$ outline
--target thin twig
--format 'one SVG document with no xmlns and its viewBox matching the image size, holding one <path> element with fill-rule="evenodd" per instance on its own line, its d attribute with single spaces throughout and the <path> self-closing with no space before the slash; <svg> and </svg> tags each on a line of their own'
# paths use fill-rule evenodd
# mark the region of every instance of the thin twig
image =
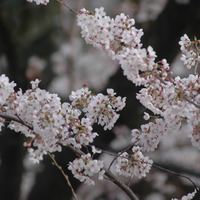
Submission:
<svg viewBox="0 0 200 200">
<path fill-rule="evenodd" d="M 48 154 L 52 160 L 54 165 L 59 169 L 66 180 L 68 185 L 70 188 L 75 199 L 76 200 L 78 200 L 74 190 L 70 182 L 68 175 L 66 174 L 65 173 L 62 168 L 57 162 L 55 159 L 55 156 L 52 154 L 48 152 Z"/>
<path fill-rule="evenodd" d="M 189 99 L 184 95 L 183 94 L 183 98 L 188 102 L 192 104 L 199 109 L 200 109 L 200 105 L 198 104 L 197 104 L 191 100 Z"/>
<path fill-rule="evenodd" d="M 66 3 L 60 0 L 56 0 L 56 1 L 64 6 L 70 11 L 76 14 L 78 14 L 78 12 L 69 7 Z"/>
<path fill-rule="evenodd" d="M 186 179 L 192 183 L 195 189 L 196 187 L 197 189 L 197 187 L 193 181 L 188 177 L 184 175 L 177 172 L 175 172 L 171 170 L 160 166 L 160 165 L 153 163 L 153 166 L 157 168 L 172 174 L 182 177 Z"/>
<path fill-rule="evenodd" d="M 108 169 L 109 171 L 111 167 L 115 160 L 119 157 L 125 152 L 131 148 L 134 144 L 132 144 L 127 147 L 117 155 L 116 156 L 112 161 L 109 166 Z"/>
</svg>

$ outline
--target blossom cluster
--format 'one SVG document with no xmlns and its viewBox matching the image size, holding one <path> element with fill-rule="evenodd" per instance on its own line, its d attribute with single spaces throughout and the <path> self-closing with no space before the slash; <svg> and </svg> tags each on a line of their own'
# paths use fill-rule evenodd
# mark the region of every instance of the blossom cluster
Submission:
<svg viewBox="0 0 200 200">
<path fill-rule="evenodd" d="M 133 137 L 132 141 L 137 143 L 145 149 L 142 150 L 152 151 L 155 149 L 163 137 L 172 130 L 181 130 L 183 121 L 188 123 L 188 136 L 191 138 L 193 145 L 200 147 L 199 143 L 200 133 L 198 125 L 200 121 L 199 112 L 200 102 L 199 97 L 199 75 L 190 75 L 189 77 L 182 79 L 180 77 L 172 78 L 169 65 L 165 59 L 155 63 L 156 54 L 150 45 L 147 49 L 142 48 L 141 37 L 144 33 L 141 29 L 139 30 L 134 27 L 134 20 L 123 14 L 118 15 L 113 19 L 107 16 L 106 15 L 103 8 L 99 9 L 95 9 L 95 13 L 92 13 L 84 9 L 81 9 L 77 17 L 78 24 L 82 30 L 81 32 L 87 43 L 91 44 L 96 47 L 105 51 L 114 59 L 118 60 L 121 65 L 124 74 L 130 80 L 137 85 L 144 85 L 144 89 L 143 87 L 136 96 L 138 100 L 157 117 L 161 116 L 161 118 L 142 126 L 141 131 L 134 129 L 132 132 Z M 190 57 L 194 59 L 195 63 L 199 62 L 198 53 L 198 40 L 195 42 L 191 42 L 185 34 L 181 39 L 180 43 L 182 52 L 186 53 L 189 52 Z"/>
<path fill-rule="evenodd" d="M 88 91 L 88 88 L 83 88 L 79 90 L 78 90 L 70 95 L 69 98 L 72 102 L 72 105 L 77 107 L 82 106 L 83 108 L 83 112 L 86 113 L 86 117 L 89 119 L 92 124 L 97 123 L 104 127 L 104 130 L 108 129 L 112 129 L 119 116 L 120 115 L 115 112 L 123 109 L 125 105 L 125 102 L 126 98 L 121 98 L 120 96 L 116 97 L 115 96 L 116 94 L 113 89 L 107 89 L 107 91 L 108 95 L 104 95 L 100 93 L 95 96 L 90 95 L 92 96 L 89 97 L 90 91 Z"/>
<path fill-rule="evenodd" d="M 4 74 L 2 76 L 1 74 L 0 83 L 0 105 L 8 104 L 9 102 L 10 100 L 11 102 L 11 96 L 10 96 L 14 91 L 14 87 L 17 85 L 13 82 L 9 82 L 8 76 L 7 78 Z"/>
<path fill-rule="evenodd" d="M 129 177 L 134 178 L 132 177 L 136 176 L 139 178 L 145 177 L 148 172 L 150 171 L 153 161 L 147 157 L 146 157 L 142 154 L 141 149 L 139 146 L 134 146 L 132 149 L 133 154 L 131 155 L 130 155 L 126 152 L 125 152 L 121 154 L 119 152 L 119 155 L 117 159 L 116 167 L 116 171 L 121 175 L 126 176 L 124 177 Z"/>
<path fill-rule="evenodd" d="M 119 153 L 116 157 L 116 172 L 126 177 L 131 177 L 136 176 L 139 178 L 145 177 L 150 170 L 153 161 L 143 155 L 142 151 L 154 151 L 157 147 L 160 141 L 172 130 L 180 131 L 182 128 L 182 124 L 186 122 L 186 126 L 193 145 L 200 148 L 200 116 L 199 112 L 200 106 L 200 78 L 198 74 L 192 75 L 182 79 L 179 77 L 172 78 L 169 65 L 165 59 L 155 62 L 157 55 L 151 46 L 143 49 L 141 39 L 144 30 L 135 28 L 135 21 L 122 13 L 114 18 L 107 17 L 103 7 L 99 9 L 95 8 L 95 14 L 82 8 L 77 15 L 77 22 L 81 29 L 81 33 L 86 42 L 101 50 L 106 51 L 111 58 L 118 61 L 122 68 L 125 76 L 135 84 L 143 87 L 136 96 L 139 101 L 149 110 L 155 115 L 155 120 L 141 126 L 141 130 L 135 129 L 132 130 L 132 142 L 140 146 L 133 146 L 131 155 L 127 152 Z M 61 99 L 56 94 L 52 94 L 39 88 L 39 80 L 31 81 L 31 88 L 24 92 L 20 91 L 14 92 L 15 83 L 9 81 L 5 75 L 0 75 L 0 109 L 2 118 L 0 118 L 0 131 L 4 123 L 3 114 L 15 116 L 17 120 L 10 119 L 9 128 L 22 133 L 29 138 L 25 143 L 33 161 L 38 162 L 43 159 L 44 154 L 51 153 L 62 150 L 62 146 L 70 145 L 80 150 L 84 145 L 90 145 L 99 134 L 94 132 L 92 127 L 94 123 L 100 124 L 105 130 L 112 129 L 119 116 L 117 112 L 123 109 L 125 105 L 126 98 L 117 97 L 113 89 L 107 89 L 107 96 L 100 93 L 94 96 L 86 86 L 76 91 L 73 91 L 69 97 L 70 103 L 61 103 Z M 103 179 L 104 172 L 104 165 L 103 161 L 97 160 L 89 153 L 78 156 L 80 157 L 69 163 L 68 169 L 72 171 L 74 177 L 87 184 L 94 185 L 93 176 L 99 174 L 99 179 Z M 187 35 L 184 35 L 179 43 L 183 54 L 181 59 L 188 68 L 195 66 L 195 70 L 200 60 L 199 57 L 199 39 L 191 42 Z M 42 4 L 47 5 L 50 0 L 27 0 L 31 2 L 35 1 L 37 5 Z M 181 199 L 190 199 L 194 197 L 195 192 L 184 197 Z M 150 117 L 146 112 L 145 117 L 147 121 Z M 92 153 L 99 152 L 94 147 Z"/>
<path fill-rule="evenodd" d="M 195 196 L 197 192 L 196 188 L 195 191 L 186 195 L 183 196 L 180 200 L 192 200 Z M 173 198 L 175 199 L 171 199 L 174 200 L 178 200 L 177 198 Z"/>
<path fill-rule="evenodd" d="M 99 49 L 107 51 L 111 58 L 119 61 L 122 66 L 124 73 L 128 78 L 130 80 L 136 83 L 139 75 L 139 70 L 147 70 L 148 68 L 152 68 L 152 64 L 156 56 L 151 46 L 147 49 L 141 49 L 141 37 L 143 33 L 142 29 L 138 29 L 134 27 L 135 21 L 122 13 L 123 14 L 118 15 L 113 19 L 106 15 L 102 7 L 99 9 L 95 8 L 95 13 L 91 13 L 85 9 L 81 9 L 77 17 L 77 23 L 82 29 L 81 33 L 87 43 L 90 44 Z"/>
<path fill-rule="evenodd" d="M 169 66 L 166 60 L 164 59 L 159 63 L 155 63 L 156 54 L 151 46 L 146 49 L 142 48 L 141 37 L 143 34 L 143 30 L 134 27 L 135 21 L 124 14 L 117 15 L 114 19 L 107 16 L 102 7 L 99 9 L 95 8 L 95 13 L 91 13 L 85 9 L 81 9 L 77 17 L 77 22 L 81 29 L 81 33 L 87 43 L 91 44 L 95 47 L 102 50 L 107 51 L 110 56 L 115 59 L 120 63 L 123 70 L 124 75 L 130 80 L 137 85 L 144 85 L 150 83 L 154 79 L 155 81 L 155 75 L 160 77 L 163 81 L 167 77 L 169 69 Z M 157 79 L 157 84 L 159 82 Z"/>
<path fill-rule="evenodd" d="M 69 163 L 68 169 L 72 171 L 72 173 L 74 176 L 76 178 L 82 182 L 83 182 L 89 185 L 94 185 L 94 182 L 91 177 L 95 175 L 95 174 L 99 174 L 99 180 L 102 180 L 105 172 L 103 169 L 104 164 L 103 161 L 92 159 L 92 157 L 90 153 L 83 155 L 79 158 L 77 158 L 72 162 Z"/>
<path fill-rule="evenodd" d="M 22 132 L 26 137 L 30 138 L 25 144 L 27 147 L 33 161 L 38 162 L 43 159 L 43 155 L 48 152 L 52 153 L 56 151 L 61 151 L 63 146 L 68 145 L 72 145 L 77 148 L 82 148 L 82 145 L 87 145 L 93 142 L 95 137 L 99 135 L 93 131 L 92 125 L 97 122 L 104 127 L 104 129 L 110 128 L 114 126 L 114 124 L 119 116 L 118 111 L 122 110 L 125 105 L 125 98 L 117 97 L 112 89 L 107 89 L 108 95 L 104 96 L 103 94 L 92 95 L 86 86 L 70 95 L 71 104 L 66 102 L 62 103 L 57 94 L 52 94 L 44 90 L 40 89 L 38 85 L 40 81 L 36 80 L 31 82 L 32 88 L 22 93 L 22 91 L 14 92 L 15 83 L 10 83 L 8 78 L 4 75 L 0 75 L 0 81 L 1 100 L 0 105 L 2 114 L 8 114 L 16 116 L 19 121 L 11 121 L 8 126 L 11 129 L 17 132 Z M 1 126 L 3 126 L 4 119 L 1 119 Z"/>
<path fill-rule="evenodd" d="M 47 5 L 49 2 L 49 0 L 28 0 L 26 1 L 31 3 L 34 2 L 38 5 L 43 4 L 43 5 Z"/>
<path fill-rule="evenodd" d="M 160 141 L 165 137 L 169 130 L 169 126 L 165 122 L 163 119 L 157 118 L 154 122 L 150 122 L 147 124 L 141 125 L 141 130 L 136 129 L 132 129 L 132 142 L 135 143 L 140 144 L 140 145 L 144 151 L 154 151 L 157 147 Z"/>
<path fill-rule="evenodd" d="M 3 105 L 9 105 L 14 101 L 15 97 L 13 94 L 14 90 L 14 87 L 17 85 L 13 82 L 9 82 L 8 76 L 7 78 L 5 75 L 1 75 L 0 82 L 0 111 L 4 111 L 5 109 Z M 0 131 L 1 131 L 5 121 L 6 120 L 0 117 Z M 13 106 L 14 108 L 14 105 Z"/>
<path fill-rule="evenodd" d="M 181 47 L 180 48 L 182 52 L 182 56 L 181 59 L 187 67 L 189 69 L 194 66 L 198 65 L 198 64 L 200 60 L 200 54 L 199 56 L 200 51 L 200 47 L 199 45 L 200 41 L 199 41 L 195 39 L 195 41 L 191 41 L 187 35 L 185 33 L 181 38 L 180 42 L 179 43 Z"/>
</svg>

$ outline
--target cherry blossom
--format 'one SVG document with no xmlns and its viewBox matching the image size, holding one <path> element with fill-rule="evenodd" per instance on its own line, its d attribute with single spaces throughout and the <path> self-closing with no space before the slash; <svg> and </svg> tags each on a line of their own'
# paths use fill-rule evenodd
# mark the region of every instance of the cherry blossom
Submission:
<svg viewBox="0 0 200 200">
<path fill-rule="evenodd" d="M 135 28 L 135 20 L 122 13 L 114 18 L 107 17 L 103 7 L 95 9 L 95 13 L 88 11 L 84 8 L 79 11 L 77 17 L 77 22 L 81 29 L 81 35 L 85 39 L 86 43 L 91 44 L 98 49 L 107 52 L 112 59 L 118 61 L 122 68 L 125 76 L 136 85 L 144 86 L 135 97 L 154 115 L 144 112 L 144 120 L 152 120 L 145 124 L 141 125 L 140 129 L 131 129 L 131 140 L 133 148 L 131 153 L 124 151 L 118 153 L 113 161 L 116 161 L 115 169 L 118 174 L 123 176 L 132 178 L 135 176 L 139 178 L 145 177 L 151 168 L 153 161 L 143 155 L 142 151 L 154 151 L 162 140 L 172 131 L 180 132 L 183 128 L 183 124 L 187 129 L 187 134 L 191 141 L 193 146 L 200 148 L 200 116 L 199 112 L 200 106 L 200 78 L 196 71 L 199 61 L 199 40 L 190 41 L 189 37 L 185 34 L 179 43 L 181 47 L 182 55 L 181 59 L 188 68 L 195 67 L 195 73 L 183 78 L 178 77 L 172 78 L 169 65 L 165 59 L 156 62 L 156 53 L 151 46 L 144 48 L 141 42 L 141 38 L 144 30 Z M 94 159 L 94 154 L 104 152 L 92 145 L 99 133 L 93 132 L 93 125 L 96 123 L 104 127 L 104 130 L 111 130 L 119 117 L 119 113 L 125 106 L 126 97 L 117 96 L 113 89 L 108 88 L 106 96 L 103 93 L 93 94 L 85 85 L 80 89 L 71 92 L 69 96 L 69 102 L 61 103 L 61 99 L 57 95 L 44 90 L 39 87 L 39 80 L 31 81 L 31 89 L 26 90 L 23 94 L 22 90 L 15 92 L 14 88 L 16 84 L 8 79 L 5 75 L 0 75 L 0 131 L 4 125 L 5 119 L 9 119 L 7 127 L 26 136 L 28 140 L 23 144 L 26 146 L 32 161 L 38 163 L 42 160 L 44 155 L 53 153 L 61 150 L 64 146 L 72 148 L 77 154 L 78 158 L 68 164 L 68 168 L 78 180 L 89 185 L 94 185 L 94 178 L 97 174 L 100 181 L 111 172 L 104 169 L 104 161 L 100 160 Z M 187 199 L 192 199 L 198 191 L 196 189 L 194 192 L 182 197 L 182 200 Z M 37 5 L 42 4 L 47 5 L 50 0 L 34 0 Z M 93 154 L 83 152 L 82 147 L 90 146 Z M 26 1 L 33 2 L 33 0 Z"/>
<path fill-rule="evenodd" d="M 195 191 L 186 195 L 183 196 L 180 200 L 192 200 L 194 198 L 196 193 L 197 193 L 197 192 L 196 188 Z M 177 198 L 173 198 L 175 199 L 171 199 L 174 200 L 178 200 Z"/>
<path fill-rule="evenodd" d="M 7 78 L 3 73 L 0 77 L 0 87 L 1 85 L 0 90 L 0 105 L 2 105 L 13 102 L 12 95 L 14 94 L 12 94 L 14 91 L 14 87 L 17 85 L 13 82 L 9 82 L 8 76 Z"/>
<path fill-rule="evenodd" d="M 124 176 L 133 178 L 133 176 L 137 176 L 139 178 L 145 177 L 146 175 L 150 170 L 153 161 L 148 158 L 149 157 L 144 157 L 141 151 L 140 152 L 141 148 L 137 146 L 136 146 L 132 148 L 133 155 L 130 155 L 126 152 L 123 153 L 118 155 L 116 166 L 116 170 L 119 174 Z"/>
<path fill-rule="evenodd" d="M 148 109 L 152 111 L 156 115 L 160 115 L 163 119 L 158 119 L 146 125 L 141 125 L 142 132 L 135 130 L 132 131 L 133 138 L 133 142 L 139 141 L 145 150 L 149 150 L 153 151 L 164 137 L 167 134 L 173 129 L 179 130 L 182 126 L 183 118 L 188 122 L 189 133 L 187 134 L 191 137 L 193 145 L 197 146 L 199 139 L 198 132 L 198 99 L 198 75 L 194 76 L 191 75 L 187 78 L 181 79 L 177 77 L 174 79 L 169 76 L 171 75 L 169 65 L 165 58 L 159 62 L 155 63 L 156 54 L 151 46 L 146 49 L 141 46 L 140 39 L 143 34 L 143 30 L 139 30 L 134 27 L 134 20 L 129 19 L 129 17 L 123 14 L 118 15 L 113 19 L 107 17 L 102 7 L 100 12 L 97 8 L 94 14 L 84 9 L 80 11 L 77 19 L 82 31 L 82 35 L 88 43 L 100 49 L 108 51 L 108 54 L 114 59 L 118 60 L 121 65 L 125 76 L 130 80 L 137 85 L 144 85 L 144 86 L 137 95 L 137 99 Z M 183 52 L 184 53 L 190 52 L 190 56 L 193 60 L 195 57 L 194 63 L 198 62 L 198 54 L 197 49 L 195 50 L 195 43 L 191 42 L 185 34 L 181 39 L 180 45 Z M 193 85 L 196 85 L 193 94 L 191 93 Z M 109 36 L 104 35 L 105 32 L 109 32 Z M 90 31 L 94 29 L 96 31 Z"/>
<path fill-rule="evenodd" d="M 47 5 L 49 2 L 49 0 L 28 0 L 26 1 L 31 3 L 34 2 L 38 5 L 43 4 L 43 5 Z"/>
<path fill-rule="evenodd" d="M 104 12 L 104 8 L 99 8 L 101 9 L 95 9 L 95 14 L 91 13 L 85 9 L 81 9 L 77 17 L 77 21 L 82 30 L 81 33 L 82 35 L 85 39 L 88 44 L 91 44 L 99 49 L 103 49 L 107 50 L 109 55 L 114 59 L 116 59 L 118 55 L 116 51 L 120 51 L 119 52 L 120 55 L 122 45 L 120 44 L 122 43 L 126 43 L 124 44 L 135 46 L 139 45 L 140 41 L 140 37 L 144 34 L 143 33 L 141 29 L 136 29 L 134 26 L 135 22 L 133 19 L 129 19 L 129 17 L 124 15 L 124 14 L 119 15 L 114 19 L 109 18 L 111 17 L 106 16 L 106 13 Z M 133 36 L 133 39 L 130 38 Z"/>
<path fill-rule="evenodd" d="M 83 182 L 89 185 L 94 185 L 94 182 L 91 177 L 94 175 L 99 173 L 100 174 L 99 179 L 102 179 L 105 171 L 101 169 L 104 167 L 103 161 L 95 160 L 92 159 L 91 154 L 87 153 L 89 154 L 83 155 L 79 158 L 77 158 L 72 162 L 69 163 L 68 169 L 71 170 L 71 171 L 75 178 L 76 178 L 82 182 Z"/>
<path fill-rule="evenodd" d="M 126 98 L 116 97 L 114 96 L 115 94 L 113 89 L 108 89 L 107 91 L 108 95 L 104 95 L 100 93 L 95 96 L 93 96 L 87 97 L 90 93 L 87 88 L 82 88 L 82 89 L 75 91 L 77 92 L 72 92 L 70 96 L 69 97 L 72 102 L 72 105 L 77 106 L 82 106 L 83 108 L 83 112 L 86 113 L 86 117 L 90 120 L 91 124 L 96 123 L 97 123 L 104 127 L 105 130 L 113 128 L 113 127 L 115 123 L 119 117 L 119 116 L 120 115 L 115 112 L 123 109 L 125 105 L 125 102 Z"/>
<path fill-rule="evenodd" d="M 180 42 L 179 43 L 181 47 L 180 48 L 183 54 L 182 55 L 181 60 L 183 61 L 184 65 L 186 65 L 189 70 L 191 67 L 196 65 L 200 61 L 199 50 L 199 42 L 198 40 L 192 41 L 189 38 L 185 33 L 181 38 Z"/>
<path fill-rule="evenodd" d="M 12 130 L 23 133 L 26 137 L 31 139 L 24 143 L 27 146 L 31 159 L 37 163 L 43 159 L 43 155 L 63 150 L 61 145 L 65 146 L 70 144 L 79 149 L 84 145 L 90 145 L 98 135 L 96 132 L 93 132 L 92 124 L 97 123 L 105 127 L 103 129 L 111 129 L 120 115 L 115 112 L 122 110 L 125 105 L 125 98 L 115 97 L 115 93 L 112 89 L 108 89 L 108 95 L 99 94 L 95 95 L 92 95 L 88 88 L 84 87 L 76 92 L 72 91 L 70 98 L 71 104 L 66 102 L 62 104 L 60 99 L 57 94 L 52 94 L 39 88 L 39 80 L 31 81 L 32 88 L 22 93 L 22 91 L 14 92 L 15 82 L 10 83 L 8 78 L 4 75 L 0 75 L 0 87 L 2 95 L 1 101 L 0 103 L 2 112 L 15 115 L 23 124 L 16 121 L 11 121 L 8 126 Z M 4 125 L 4 119 L 1 118 L 0 128 Z M 81 118 L 81 114 L 84 114 Z M 100 152 L 97 149 L 96 152 Z"/>
</svg>

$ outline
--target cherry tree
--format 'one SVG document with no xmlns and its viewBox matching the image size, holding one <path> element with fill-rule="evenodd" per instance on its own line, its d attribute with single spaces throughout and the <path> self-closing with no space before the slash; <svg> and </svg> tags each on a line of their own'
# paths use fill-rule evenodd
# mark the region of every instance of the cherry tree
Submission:
<svg viewBox="0 0 200 200">
<path fill-rule="evenodd" d="M 137 86 L 141 86 L 142 89 L 137 93 L 136 97 L 147 110 L 144 113 L 144 119 L 148 122 L 137 129 L 131 129 L 130 144 L 118 152 L 109 152 L 104 149 L 97 148 L 93 143 L 95 139 L 99 134 L 92 129 L 95 124 L 102 126 L 105 131 L 113 129 L 117 120 L 120 116 L 120 111 L 125 107 L 126 101 L 126 97 L 117 96 L 116 92 L 112 88 L 108 88 L 106 94 L 99 93 L 95 94 L 84 84 L 82 88 L 72 92 L 69 96 L 69 102 L 62 103 L 58 95 L 44 90 L 39 87 L 40 80 L 31 81 L 31 88 L 24 92 L 20 89 L 14 90 L 16 84 L 8 79 L 4 74 L 0 76 L 0 131 L 5 126 L 15 131 L 23 134 L 27 139 L 24 145 L 27 149 L 31 160 L 35 163 L 41 162 L 46 154 L 50 157 L 54 164 L 62 173 L 72 191 L 74 198 L 78 199 L 68 176 L 57 162 L 54 153 L 59 152 L 66 148 L 75 153 L 77 158 L 68 163 L 68 168 L 76 179 L 92 187 L 97 179 L 99 180 L 108 179 L 119 187 L 131 199 L 135 200 L 139 199 L 135 193 L 122 181 L 117 177 L 127 177 L 131 179 L 134 177 L 140 179 L 150 173 L 152 166 L 156 166 L 151 158 L 145 154 L 156 151 L 159 144 L 173 131 L 179 133 L 187 128 L 187 135 L 191 140 L 191 145 L 199 149 L 200 145 L 199 122 L 200 118 L 199 111 L 200 85 L 197 70 L 199 62 L 199 49 L 200 41 L 196 38 L 191 41 L 186 34 L 181 37 L 179 43 L 182 54 L 181 59 L 188 69 L 193 68 L 193 73 L 187 77 L 181 78 L 179 76 L 173 77 L 168 63 L 166 59 L 156 61 L 157 55 L 151 46 L 144 48 L 140 38 L 145 34 L 142 29 L 138 29 L 135 25 L 135 20 L 122 13 L 113 18 L 106 15 L 103 7 L 95 9 L 95 13 L 84 8 L 78 11 L 75 11 L 63 2 L 56 0 L 66 7 L 77 16 L 77 23 L 81 30 L 81 35 L 87 43 L 102 51 L 106 52 L 111 58 L 119 63 L 123 71 L 124 76 L 130 81 Z M 188 179 L 193 185 L 195 190 L 180 199 L 191 199 L 198 198 L 199 194 L 199 190 L 192 180 L 188 177 L 177 173 L 173 173 Z M 109 154 L 113 157 L 108 165 L 101 157 L 96 156 L 102 154 Z M 34 0 L 37 5 L 42 4 L 47 5 L 50 1 L 42 0 Z"/>
</svg>

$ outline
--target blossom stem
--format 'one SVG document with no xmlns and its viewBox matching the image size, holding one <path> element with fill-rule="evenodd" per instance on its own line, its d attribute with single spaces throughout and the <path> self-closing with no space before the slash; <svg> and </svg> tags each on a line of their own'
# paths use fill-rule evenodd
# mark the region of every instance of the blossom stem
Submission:
<svg viewBox="0 0 200 200">
<path fill-rule="evenodd" d="M 197 188 L 197 187 L 193 181 L 188 177 L 184 175 L 179 173 L 166 168 L 167 167 L 163 167 L 158 164 L 155 164 L 155 161 L 152 165 L 157 168 L 159 169 L 167 172 L 173 174 L 184 178 L 191 182 L 195 189 Z"/>
<path fill-rule="evenodd" d="M 117 155 L 115 157 L 110 164 L 108 168 L 109 171 L 111 167 L 115 160 L 120 156 L 122 156 L 120 155 L 122 154 L 128 150 L 132 147 L 133 147 L 134 144 L 132 144 L 130 145 L 122 151 L 121 150 L 120 154 Z"/>
<path fill-rule="evenodd" d="M 64 6 L 68 9 L 70 10 L 68 11 L 74 12 L 72 13 L 78 14 L 78 12 L 69 7 L 66 3 L 60 0 L 56 0 L 56 1 Z"/>
</svg>

